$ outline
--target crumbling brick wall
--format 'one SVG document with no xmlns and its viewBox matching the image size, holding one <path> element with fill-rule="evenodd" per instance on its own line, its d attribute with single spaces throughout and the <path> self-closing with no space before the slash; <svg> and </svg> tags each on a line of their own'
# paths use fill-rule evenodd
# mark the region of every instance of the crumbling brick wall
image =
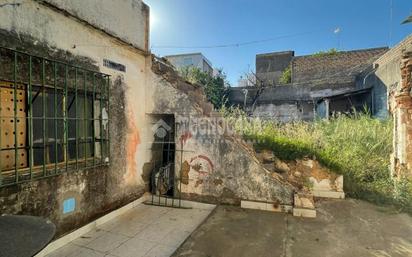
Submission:
<svg viewBox="0 0 412 257">
<path fill-rule="evenodd" d="M 401 63 L 401 82 L 397 87 L 392 89 L 389 93 L 389 107 L 394 119 L 394 137 L 393 145 L 394 149 L 392 159 L 392 173 L 394 177 L 406 176 L 411 177 L 412 175 L 412 99 L 411 95 L 412 83 L 412 52 L 404 53 Z"/>
</svg>

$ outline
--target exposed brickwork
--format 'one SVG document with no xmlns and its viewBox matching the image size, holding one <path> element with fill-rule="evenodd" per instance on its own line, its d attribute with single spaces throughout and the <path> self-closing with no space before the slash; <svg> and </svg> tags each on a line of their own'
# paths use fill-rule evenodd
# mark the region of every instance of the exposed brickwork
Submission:
<svg viewBox="0 0 412 257">
<path fill-rule="evenodd" d="M 392 170 L 394 177 L 399 177 L 404 175 L 408 176 L 412 176 L 412 99 L 411 95 L 412 83 L 412 52 L 404 54 L 401 65 L 401 75 L 402 79 L 399 86 L 391 92 L 389 101 L 390 101 L 391 112 L 393 113 L 394 119 L 394 152 L 392 162 Z"/>
</svg>

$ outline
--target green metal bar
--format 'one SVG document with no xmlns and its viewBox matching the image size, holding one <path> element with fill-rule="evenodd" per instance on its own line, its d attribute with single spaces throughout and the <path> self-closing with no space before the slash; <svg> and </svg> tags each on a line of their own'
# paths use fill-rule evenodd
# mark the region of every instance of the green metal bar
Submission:
<svg viewBox="0 0 412 257">
<path fill-rule="evenodd" d="M 46 60 L 42 59 L 42 92 L 43 100 L 42 98 L 43 112 L 43 176 L 47 175 L 46 174 L 46 103 L 45 86 L 44 88 L 45 82 L 45 61 Z"/>
<path fill-rule="evenodd" d="M 100 146 L 101 164 L 105 163 L 104 162 L 103 145 L 103 108 L 103 91 L 104 83 L 101 83 L 105 81 L 100 81 L 99 86 L 100 84 L 100 115 L 99 119 L 100 125 Z"/>
<path fill-rule="evenodd" d="M 61 62 L 51 60 L 46 58 L 38 57 L 41 62 L 41 82 L 37 83 L 33 83 L 33 71 L 34 67 L 33 58 L 37 58 L 36 56 L 21 52 L 11 49 L 0 47 L 0 49 L 4 49 L 11 50 L 14 55 L 13 79 L 8 82 L 14 85 L 14 92 L 13 96 L 14 106 L 14 115 L 9 115 L 14 123 L 14 147 L 8 150 L 14 150 L 15 158 L 15 165 L 14 169 L 15 177 L 13 184 L 23 183 L 22 177 L 30 176 L 30 179 L 35 179 L 35 175 L 38 171 L 43 173 L 41 177 L 48 177 L 48 167 L 47 163 L 50 163 L 51 156 L 49 154 L 47 142 L 48 120 L 54 120 L 55 134 L 55 140 L 54 144 L 55 152 L 54 174 L 58 173 L 59 166 L 64 165 L 58 165 L 59 157 L 59 145 L 63 147 L 65 158 L 66 171 L 68 170 L 69 156 L 69 120 L 75 120 L 76 128 L 76 167 L 78 167 L 80 140 L 80 135 L 83 138 L 85 166 L 88 167 L 87 159 L 88 157 L 88 151 L 92 151 L 93 161 L 93 166 L 97 166 L 96 157 L 97 145 L 98 140 L 95 128 L 97 128 L 96 121 L 100 121 L 100 133 L 101 165 L 104 165 L 105 157 L 110 157 L 110 130 L 109 126 L 110 118 L 110 105 L 109 101 L 110 95 L 110 76 L 102 73 L 88 70 Z M 26 88 L 27 102 L 27 124 L 28 146 L 20 147 L 18 125 L 21 120 L 18 112 L 18 94 L 19 90 L 18 73 L 19 71 L 18 60 L 20 54 L 28 57 L 29 61 L 29 80 Z M 79 114 L 78 105 L 78 95 L 80 91 L 78 88 L 78 69 L 84 70 L 84 113 L 83 117 Z M 76 74 L 75 87 L 75 99 L 69 103 L 68 94 L 69 94 L 68 85 L 69 67 L 75 67 Z M 34 134 L 34 120 L 41 121 L 43 128 L 42 130 L 43 146 L 33 146 Z M 39 93 L 43 95 L 42 104 L 42 116 L 38 117 L 33 117 L 33 102 Z M 29 169 L 24 174 L 20 172 L 20 152 L 23 148 L 28 150 L 28 163 Z M 48 117 L 48 112 L 47 96 L 51 96 L 47 88 L 54 90 L 54 117 Z M 65 65 L 65 77 L 64 88 L 57 86 L 58 82 L 58 67 L 59 63 Z M 43 165 L 34 169 L 34 150 L 43 149 Z M 46 66 L 48 61 L 52 63 L 54 70 L 53 74 L 54 78 L 53 86 L 47 81 L 46 70 Z M 89 94 L 87 86 L 87 72 L 93 73 L 93 90 L 92 101 L 90 104 Z M 58 91 L 64 90 L 64 96 L 62 97 L 63 113 L 63 117 L 58 117 Z M 100 94 L 100 99 L 96 99 L 97 74 L 103 75 Z M 61 118 L 64 123 L 64 135 L 59 144 L 58 134 L 58 122 Z M 76 118 L 70 119 L 68 105 L 72 105 L 74 100 L 76 107 Z M 95 117 L 98 112 L 94 103 L 99 100 L 100 102 L 100 113 L 101 117 Z M 103 109 L 105 104 L 107 104 L 107 117 L 103 117 Z M 40 89 L 36 96 L 33 95 L 33 87 L 39 87 Z M 80 120 L 84 120 L 83 133 L 79 126 Z M 108 127 L 105 134 L 103 128 L 104 122 L 107 122 Z M 90 128 L 88 122 L 93 121 L 93 130 L 89 132 Z M 1 147 L 1 139 L 0 142 L 0 156 L 6 149 Z M 2 172 L 2 159 L 0 158 L 0 177 Z M 0 187 L 6 186 L 0 180 Z M 92 118 L 88 116 L 88 111 L 91 111 Z M 0 122 L 0 136 L 2 131 L 2 125 Z M 2 112 L 0 116 L 3 120 L 5 117 Z M 89 146 L 92 142 L 93 149 Z M 89 136 L 94 137 L 90 141 Z"/>
<path fill-rule="evenodd" d="M 54 113 L 54 124 L 55 142 L 55 170 L 54 174 L 57 174 L 58 153 L 58 142 L 57 144 L 58 137 L 58 133 L 57 114 L 57 105 L 58 107 L 57 100 L 57 63 L 55 62 L 53 63 L 54 71 Z"/>
<path fill-rule="evenodd" d="M 32 105 L 32 56 L 29 56 L 29 73 L 28 94 L 28 104 L 29 128 L 29 163 L 30 179 L 34 178 L 33 177 L 32 169 L 34 157 L 33 154 L 33 126 Z M 16 102 L 15 103 L 15 109 L 17 109 Z M 17 132 L 15 129 L 16 133 L 16 137 L 17 136 Z M 16 144 L 17 146 L 17 142 L 16 140 Z"/>
<path fill-rule="evenodd" d="M 107 155 L 110 162 L 110 100 L 109 102 L 110 96 L 110 76 L 107 76 L 107 101 L 106 99 L 107 105 L 107 142 L 107 148 L 106 146 L 107 151 Z"/>
<path fill-rule="evenodd" d="M 97 75 L 93 74 L 93 79 L 92 77 L 93 85 L 92 103 L 92 128 L 93 146 L 93 155 L 92 153 L 93 159 L 93 168 L 95 165 L 96 148 L 95 145 L 95 119 L 94 121 L 95 115 L 95 110 L 94 106 L 95 100 L 95 88 L 96 84 L 95 77 Z"/>
<path fill-rule="evenodd" d="M 87 116 L 87 97 L 86 78 L 86 72 L 84 72 L 84 104 L 83 127 L 83 135 L 84 153 L 85 167 L 87 167 L 87 120 L 86 122 Z"/>
<path fill-rule="evenodd" d="M 76 156 L 76 171 L 78 168 L 78 160 L 79 144 L 78 139 L 79 135 L 78 128 L 79 124 L 78 120 L 79 116 L 78 109 L 78 93 L 77 86 L 78 74 L 78 70 L 79 69 L 75 68 L 75 116 L 76 114 L 75 127 L 76 131 L 75 134 L 75 138 Z"/>
<path fill-rule="evenodd" d="M 74 65 L 69 64 L 61 61 L 55 60 L 49 58 L 43 57 L 45 56 L 32 55 L 25 52 L 10 48 L 6 47 L 0 46 L 0 49 L 4 49 L 5 50 L 10 51 L 24 55 L 28 56 L 32 56 L 32 57 L 41 59 L 45 59 L 46 61 L 53 62 L 63 65 L 67 65 L 70 67 L 80 69 L 88 72 L 92 72 L 100 74 L 106 76 L 110 76 L 110 75 L 102 73 L 98 71 L 94 71 L 86 68 L 84 68 Z"/>
<path fill-rule="evenodd" d="M 65 86 L 64 93 L 64 99 L 63 103 L 64 109 L 63 108 L 64 122 L 64 147 L 65 165 L 65 170 L 67 173 L 68 167 L 68 152 L 69 154 L 68 147 L 68 108 L 67 104 L 68 98 L 68 67 L 69 66 L 65 65 L 65 75 L 64 88 Z"/>
<path fill-rule="evenodd" d="M 16 93 L 17 85 L 17 52 L 14 52 L 14 68 L 13 72 L 14 88 L 14 129 L 15 133 L 14 134 L 14 139 L 15 145 L 14 143 L 15 157 L 15 180 L 17 184 L 19 182 L 19 178 L 17 166 L 17 122 L 16 115 L 17 117 L 17 91 Z"/>
<path fill-rule="evenodd" d="M 4 82 L 14 83 L 14 80 L 13 79 L 1 78 L 1 81 Z M 35 84 L 33 80 L 32 82 L 32 87 L 42 87 L 41 82 L 40 84 L 36 83 Z M 47 88 L 52 89 L 54 89 L 54 85 L 51 85 L 45 84 L 44 88 L 45 86 L 46 90 Z M 63 87 L 57 87 L 58 89 L 62 90 L 65 88 Z M 23 83 L 25 82 L 21 81 L 19 82 Z M 18 82 L 20 81 L 15 81 Z"/>
<path fill-rule="evenodd" d="M 0 186 L 1 186 L 3 182 L 2 179 L 2 167 L 3 163 L 2 162 L 3 158 L 2 153 L 3 153 L 2 144 L 2 139 L 1 141 L 2 135 L 2 128 L 3 124 L 2 119 L 3 118 L 2 115 L 3 114 L 2 109 L 2 100 L 1 102 L 2 96 L 2 89 L 0 86 Z M 0 60 L 1 58 L 1 52 L 0 54 Z"/>
</svg>

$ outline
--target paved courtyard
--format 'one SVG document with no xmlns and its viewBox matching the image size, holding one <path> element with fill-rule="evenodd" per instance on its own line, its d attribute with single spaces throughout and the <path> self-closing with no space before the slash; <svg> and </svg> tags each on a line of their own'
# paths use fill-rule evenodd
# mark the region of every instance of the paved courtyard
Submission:
<svg viewBox="0 0 412 257">
<path fill-rule="evenodd" d="M 232 206 L 218 206 L 210 216 L 212 209 L 179 209 L 140 205 L 111 221 L 86 234 L 47 256 L 48 257 L 159 257 L 167 256 L 180 257 L 244 257 L 351 257 L 355 256 L 370 257 L 399 257 L 412 256 L 412 217 L 406 214 L 397 213 L 391 208 L 381 207 L 358 200 L 348 199 L 344 200 L 323 200 L 317 203 L 317 219 L 297 218 L 287 214 L 243 209 Z"/>
<path fill-rule="evenodd" d="M 201 257 L 318 257 L 403 257 L 412 256 L 412 218 L 406 214 L 399 214 L 388 208 L 379 207 L 362 201 L 349 199 L 345 200 L 326 200 L 318 203 L 318 217 L 314 219 L 304 218 L 298 218 L 285 214 L 241 209 L 237 207 L 220 206 L 214 212 L 172 256 L 176 257 L 186 257 L 190 256 Z"/>
<path fill-rule="evenodd" d="M 65 246 L 51 253 L 46 257 L 101 257 L 105 256 L 110 257 L 169 257 L 182 243 L 206 218 L 212 210 L 209 205 L 207 208 L 182 209 L 159 207 L 141 204 L 122 215 L 98 227 L 94 230 L 73 241 Z"/>
</svg>

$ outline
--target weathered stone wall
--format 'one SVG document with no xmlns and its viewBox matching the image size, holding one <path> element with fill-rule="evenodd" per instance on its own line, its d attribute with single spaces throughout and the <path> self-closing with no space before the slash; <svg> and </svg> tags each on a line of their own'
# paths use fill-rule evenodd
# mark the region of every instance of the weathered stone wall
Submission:
<svg viewBox="0 0 412 257">
<path fill-rule="evenodd" d="M 110 164 L 106 167 L 74 170 L 49 178 L 0 188 L 0 213 L 34 215 L 50 218 L 57 226 L 57 237 L 85 224 L 142 196 L 145 189 L 142 173 L 145 160 L 150 159 L 150 153 L 142 148 L 142 142 L 146 140 L 142 133 L 147 123 L 144 109 L 146 82 L 146 59 L 141 50 L 130 46 L 130 42 L 123 41 L 121 35 L 111 35 L 111 31 L 97 23 L 89 24 L 84 16 L 82 20 L 70 13 L 37 1 L 27 0 L 17 4 L 5 4 L 0 7 L 0 46 L 17 49 L 33 54 L 65 62 L 111 75 L 110 120 L 110 133 L 111 147 Z M 103 59 L 108 59 L 125 65 L 126 72 L 117 71 L 103 66 Z M 63 214 L 63 200 L 74 197 L 76 203 L 75 212 Z M 138 39 L 147 38 L 147 34 L 140 34 Z M 61 1 L 61 5 L 68 5 L 67 1 Z M 134 33 L 147 33 L 137 29 Z M 135 15 L 141 15 L 140 9 Z"/>
<path fill-rule="evenodd" d="M 211 203 L 222 203 L 239 204 L 241 199 L 275 202 L 281 205 L 292 205 L 294 187 L 280 176 L 265 170 L 254 156 L 253 150 L 249 148 L 230 132 L 230 128 L 225 126 L 225 120 L 212 111 L 210 104 L 206 102 L 206 98 L 201 88 L 190 84 L 177 77 L 175 72 L 160 62 L 155 61 L 152 67 L 153 73 L 149 96 L 154 99 L 146 107 L 150 114 L 174 114 L 176 122 L 176 145 L 175 168 L 178 178 L 182 178 L 182 187 L 177 189 L 177 196 L 181 190 L 183 198 Z"/>
<path fill-rule="evenodd" d="M 316 160 L 309 158 L 285 161 L 281 160 L 274 155 L 272 151 L 268 150 L 261 150 L 255 154 L 266 169 L 281 176 L 294 186 L 299 192 L 312 193 L 316 196 L 323 197 L 344 198 L 343 185 L 343 176 L 335 173 L 322 165 Z"/>
<path fill-rule="evenodd" d="M 191 119 L 187 124 L 187 117 L 179 117 L 182 125 L 177 132 L 180 137 L 182 152 L 177 151 L 177 159 L 183 162 L 177 162 L 178 169 L 181 170 L 182 182 L 181 192 L 186 198 L 191 199 L 216 203 L 240 204 L 240 200 L 260 201 L 277 203 L 280 205 L 292 205 L 292 196 L 295 189 L 289 183 L 276 173 L 272 173 L 265 169 L 255 157 L 252 149 L 248 148 L 241 140 L 234 136 L 228 135 L 223 131 L 219 131 L 220 127 L 214 118 Z"/>
</svg>

